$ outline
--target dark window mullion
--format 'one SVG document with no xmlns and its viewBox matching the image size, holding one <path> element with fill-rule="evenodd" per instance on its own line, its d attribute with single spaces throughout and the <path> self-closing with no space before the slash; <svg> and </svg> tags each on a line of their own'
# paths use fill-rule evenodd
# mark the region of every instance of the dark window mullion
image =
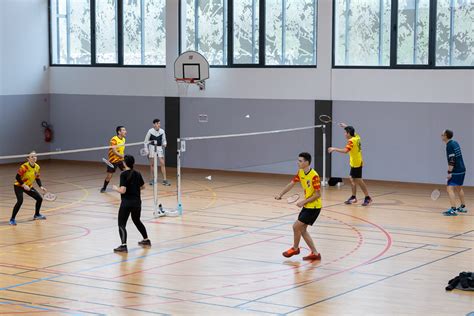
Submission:
<svg viewBox="0 0 474 316">
<path fill-rule="evenodd" d="M 259 61 L 258 65 L 263 67 L 264 65 L 265 67 L 266 49 L 266 24 L 265 26 L 266 20 L 266 11 L 265 0 L 260 0 L 259 5 Z"/>
<path fill-rule="evenodd" d="M 228 13 L 227 24 L 227 41 L 228 39 L 227 48 L 227 62 L 228 66 L 233 66 L 234 64 L 234 18 L 233 14 L 234 8 L 233 6 L 234 2 L 233 0 L 228 0 L 228 8 L 227 15 Z"/>
<path fill-rule="evenodd" d="M 91 61 L 91 65 L 96 65 L 96 33 L 95 29 L 96 25 L 96 16 L 95 14 L 96 0 L 90 0 L 90 14 L 91 34 Z"/>
<path fill-rule="evenodd" d="M 123 65 L 124 63 L 124 49 L 123 44 L 124 46 L 123 33 L 123 24 L 124 26 L 123 19 L 123 0 L 117 0 L 116 14 L 117 18 L 116 26 L 117 44 L 117 50 L 118 56 L 117 61 L 118 65 Z"/>
<path fill-rule="evenodd" d="M 222 2 L 223 6 L 223 24 L 222 22 L 223 30 L 223 41 L 222 45 L 223 55 L 223 65 L 227 65 L 229 61 L 228 56 L 229 51 L 227 46 L 229 41 L 228 32 L 229 28 L 228 27 L 228 16 L 225 14 L 228 14 L 228 10 L 226 10 L 227 6 L 227 0 L 223 0 Z"/>
<path fill-rule="evenodd" d="M 430 1 L 429 32 L 429 44 L 428 59 L 428 63 L 429 67 L 434 68 L 436 65 L 436 30 L 437 0 L 432 0 Z"/>
<path fill-rule="evenodd" d="M 398 41 L 398 0 L 392 0 L 391 3 L 391 22 L 390 45 L 390 65 L 391 69 L 396 67 L 398 63 L 397 59 Z"/>
</svg>

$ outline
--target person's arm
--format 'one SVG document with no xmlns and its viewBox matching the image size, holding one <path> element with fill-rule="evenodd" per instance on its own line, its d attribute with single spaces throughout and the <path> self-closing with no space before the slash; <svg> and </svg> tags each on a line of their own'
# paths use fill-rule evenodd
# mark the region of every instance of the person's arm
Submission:
<svg viewBox="0 0 474 316">
<path fill-rule="evenodd" d="M 456 159 L 454 150 L 452 146 L 447 146 L 448 164 L 448 169 L 447 174 L 448 172 L 448 178 L 449 180 L 452 176 L 452 172 L 454 168 L 456 163 Z"/>
<path fill-rule="evenodd" d="M 118 187 L 114 185 L 113 184 L 112 189 L 121 194 L 125 194 L 127 189 L 125 185 L 126 183 L 126 178 L 124 173 L 123 172 L 120 176 L 120 182 L 119 187 Z"/>
<path fill-rule="evenodd" d="M 146 186 L 145 187 L 145 183 L 141 174 L 140 172 L 139 175 L 139 182 L 140 190 L 144 190 Z"/>
<path fill-rule="evenodd" d="M 148 147 L 150 140 L 151 134 L 151 130 L 148 130 L 148 131 L 145 137 L 144 142 L 144 148 L 148 148 Z"/>
<path fill-rule="evenodd" d="M 26 170 L 23 166 L 21 167 L 20 167 L 16 175 L 16 179 L 19 184 L 27 191 L 30 191 L 30 187 L 23 182 L 22 177 L 25 174 Z"/>
<path fill-rule="evenodd" d="M 166 148 L 167 144 L 166 135 L 165 131 L 163 129 L 162 143 L 162 147 L 165 148 Z"/>
<path fill-rule="evenodd" d="M 296 175 L 292 180 L 291 182 L 286 185 L 284 189 L 279 193 L 281 194 L 276 195 L 275 198 L 277 200 L 281 200 L 281 198 L 293 188 L 297 182 L 301 181 L 300 180 L 298 175 Z"/>
<path fill-rule="evenodd" d="M 40 188 L 43 192 L 47 192 L 46 188 L 42 186 L 42 182 L 40 178 L 40 174 L 38 169 L 38 173 L 36 175 L 36 182 Z"/>
<path fill-rule="evenodd" d="M 353 142 L 350 140 L 349 140 L 345 148 L 329 147 L 328 150 L 329 153 L 335 152 L 344 153 L 342 154 L 347 154 L 353 147 Z"/>
</svg>

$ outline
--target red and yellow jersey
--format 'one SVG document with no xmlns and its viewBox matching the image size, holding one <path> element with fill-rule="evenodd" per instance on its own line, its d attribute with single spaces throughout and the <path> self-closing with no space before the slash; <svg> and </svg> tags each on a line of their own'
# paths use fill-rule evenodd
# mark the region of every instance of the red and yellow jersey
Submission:
<svg viewBox="0 0 474 316">
<path fill-rule="evenodd" d="M 115 151 L 123 156 L 124 155 L 126 138 L 120 138 L 117 136 L 115 136 L 111 138 L 110 142 L 110 146 L 116 146 Z M 108 160 L 112 163 L 117 163 L 123 161 L 123 157 L 117 156 L 112 149 L 113 148 L 109 148 L 108 155 Z"/>
<path fill-rule="evenodd" d="M 362 152 L 361 147 L 361 142 L 359 134 L 355 134 L 355 136 L 349 139 L 345 148 L 347 149 L 350 156 L 350 166 L 353 168 L 358 168 L 362 166 L 363 164 Z"/>
<path fill-rule="evenodd" d="M 315 191 L 320 191 L 320 178 L 317 172 L 312 168 L 306 175 L 303 169 L 300 169 L 297 175 L 293 178 L 292 182 L 300 182 L 301 185 L 305 193 L 305 199 L 309 199 L 313 195 Z M 322 205 L 321 198 L 319 198 L 312 202 L 308 203 L 304 205 L 305 208 L 314 209 L 321 209 Z"/>
<path fill-rule="evenodd" d="M 27 163 L 22 164 L 19 169 L 17 173 L 21 178 L 24 184 L 29 185 L 27 186 L 31 187 L 37 178 L 38 180 L 40 176 L 40 167 L 37 163 L 32 167 L 29 162 L 25 162 Z M 15 181 L 14 185 L 17 186 L 21 186 L 19 182 Z"/>
</svg>

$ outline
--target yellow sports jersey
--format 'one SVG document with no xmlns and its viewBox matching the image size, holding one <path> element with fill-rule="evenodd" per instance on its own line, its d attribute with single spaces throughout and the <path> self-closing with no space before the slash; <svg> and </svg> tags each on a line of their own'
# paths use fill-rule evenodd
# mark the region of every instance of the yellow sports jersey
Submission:
<svg viewBox="0 0 474 316">
<path fill-rule="evenodd" d="M 33 168 L 28 161 L 27 163 L 22 164 L 17 172 L 20 176 L 24 184 L 28 185 L 30 187 L 33 185 L 34 181 L 40 177 L 40 166 L 36 163 Z M 19 182 L 15 181 L 14 185 L 17 186 L 21 186 Z"/>
<path fill-rule="evenodd" d="M 362 166 L 363 164 L 362 152 L 361 147 L 361 143 L 360 136 L 356 133 L 355 136 L 349 139 L 345 148 L 348 150 L 350 157 L 350 166 L 353 168 L 358 168 Z"/>
<path fill-rule="evenodd" d="M 315 191 L 320 191 L 320 178 L 317 172 L 312 168 L 306 175 L 303 169 L 300 169 L 297 175 L 294 177 L 293 182 L 300 182 L 303 189 L 305 193 L 305 199 L 309 198 L 313 195 Z M 303 208 L 314 209 L 321 209 L 322 205 L 321 198 L 319 198 L 312 202 L 305 204 Z"/>
<path fill-rule="evenodd" d="M 123 157 L 118 156 L 113 152 L 112 148 L 110 148 L 108 154 L 108 160 L 112 163 L 117 163 L 123 161 Z M 115 136 L 111 138 L 110 142 L 110 146 L 125 145 L 125 143 L 126 139 L 124 138 L 121 139 L 117 136 Z M 124 156 L 125 146 L 119 146 L 114 149 L 120 154 Z"/>
</svg>

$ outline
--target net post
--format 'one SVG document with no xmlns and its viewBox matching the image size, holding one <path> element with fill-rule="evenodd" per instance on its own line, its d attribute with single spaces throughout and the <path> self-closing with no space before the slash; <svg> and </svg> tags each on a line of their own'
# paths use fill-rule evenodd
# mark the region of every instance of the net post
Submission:
<svg viewBox="0 0 474 316">
<path fill-rule="evenodd" d="M 327 147 L 326 140 L 326 126 L 324 123 L 322 126 L 323 144 L 323 168 L 321 185 L 324 187 L 327 186 L 326 169 L 326 160 L 327 150 L 326 145 Z"/>
<path fill-rule="evenodd" d="M 154 147 L 153 158 L 154 167 L 153 170 L 153 187 L 154 207 L 153 205 L 154 214 L 158 214 L 158 187 L 157 183 L 158 175 L 158 159 L 157 146 L 157 142 L 156 140 L 152 142 Z"/>
<path fill-rule="evenodd" d="M 183 212 L 181 196 L 181 139 L 178 138 L 177 141 L 177 182 L 176 180 L 177 186 L 177 210 L 180 216 L 181 216 Z"/>
</svg>

